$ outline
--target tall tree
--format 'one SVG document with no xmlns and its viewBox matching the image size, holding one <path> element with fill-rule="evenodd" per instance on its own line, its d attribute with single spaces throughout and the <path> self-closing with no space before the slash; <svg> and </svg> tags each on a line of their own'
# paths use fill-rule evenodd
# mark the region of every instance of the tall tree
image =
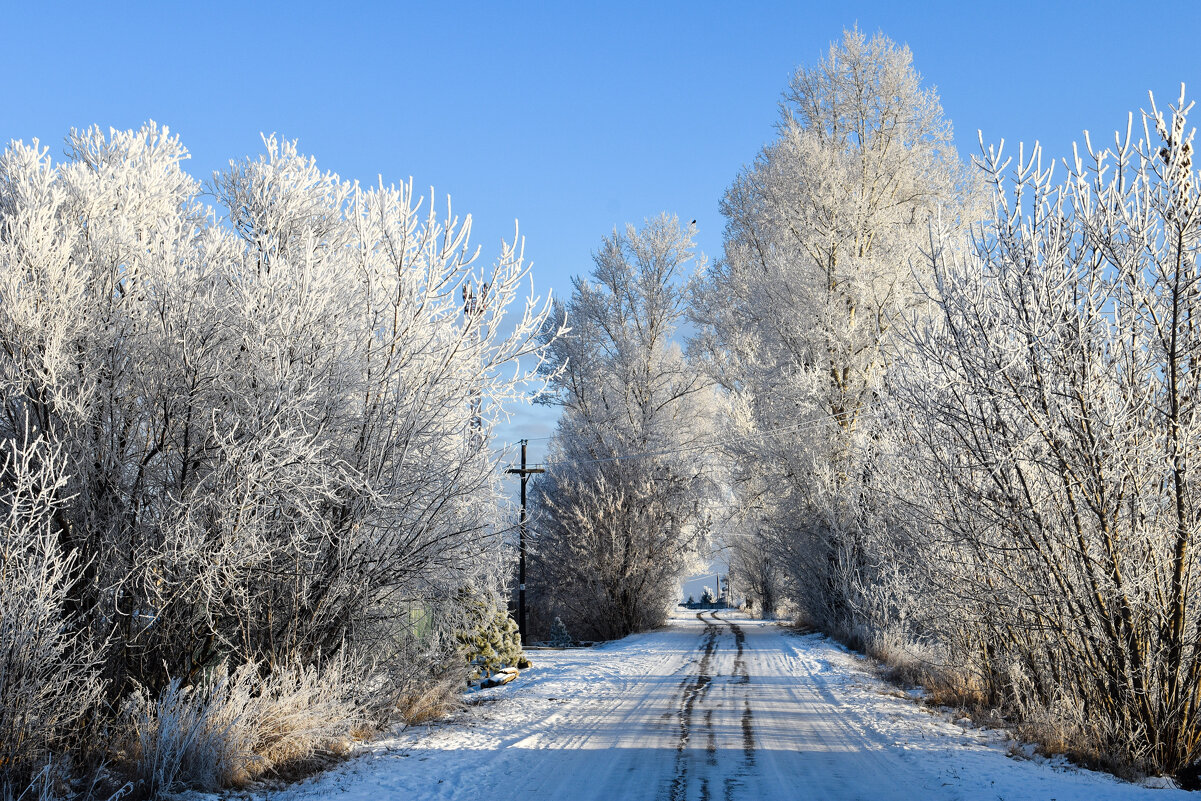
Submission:
<svg viewBox="0 0 1201 801">
<path fill-rule="evenodd" d="M 735 180 L 721 206 L 727 221 L 724 255 L 697 292 L 693 316 L 700 332 L 692 347 L 707 356 L 714 374 L 735 396 L 744 432 L 732 454 L 743 466 L 744 505 L 774 507 L 773 546 L 793 575 L 793 588 L 812 615 L 830 624 L 858 613 L 851 588 L 867 568 L 862 521 L 878 404 L 900 347 L 895 325 L 899 317 L 921 302 L 914 268 L 932 225 L 941 218 L 956 220 L 966 182 L 935 90 L 923 87 L 908 50 L 879 33 L 869 38 L 854 28 L 814 67 L 798 69 L 784 94 L 777 136 Z M 760 497 L 753 493 L 753 486 L 790 487 L 791 493 Z"/>
<path fill-rule="evenodd" d="M 706 486 L 704 459 L 711 385 L 687 360 L 673 338 L 685 314 L 684 282 L 697 265 L 691 229 L 682 228 L 674 217 L 664 215 L 647 222 L 640 230 L 631 225 L 603 240 L 590 277 L 575 279 L 570 301 L 557 307 L 556 316 L 570 325 L 570 334 L 548 342 L 553 380 L 550 401 L 564 407 L 538 497 L 535 577 L 547 616 L 561 615 L 574 632 L 610 638 L 663 623 L 683 572 L 691 562 L 701 533 L 701 502 Z"/>
</svg>

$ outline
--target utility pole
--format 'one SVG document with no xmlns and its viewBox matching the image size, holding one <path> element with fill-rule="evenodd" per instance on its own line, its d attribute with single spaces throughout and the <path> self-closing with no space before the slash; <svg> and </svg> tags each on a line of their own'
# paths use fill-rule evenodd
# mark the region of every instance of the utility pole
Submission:
<svg viewBox="0 0 1201 801">
<path fill-rule="evenodd" d="M 522 645 L 527 644 L 528 635 L 526 613 L 526 554 L 527 514 L 526 510 L 528 477 L 532 474 L 544 473 L 544 469 L 535 465 L 527 467 L 527 440 L 523 438 L 520 442 L 521 448 L 521 468 L 509 468 L 506 473 L 520 475 L 519 557 L 518 626 Z"/>
</svg>

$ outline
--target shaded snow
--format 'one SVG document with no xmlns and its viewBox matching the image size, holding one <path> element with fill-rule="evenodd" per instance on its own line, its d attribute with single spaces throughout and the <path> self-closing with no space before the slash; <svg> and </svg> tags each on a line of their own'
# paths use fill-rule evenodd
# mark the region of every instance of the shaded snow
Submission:
<svg viewBox="0 0 1201 801">
<path fill-rule="evenodd" d="M 1061 763 L 1007 757 L 1008 742 L 997 732 L 961 727 L 925 710 L 870 675 L 860 658 L 819 635 L 797 636 L 772 625 L 719 612 L 720 620 L 679 617 L 666 629 L 589 649 L 533 652 L 535 666 L 504 687 L 472 694 L 473 706 L 450 721 L 408 729 L 368 747 L 364 754 L 332 771 L 269 796 L 280 801 L 332 797 L 353 801 L 373 799 L 525 799 L 781 799 L 794 797 L 840 799 L 1054 799 L 1058 801 L 1186 797 L 1182 791 L 1149 789 Z"/>
</svg>

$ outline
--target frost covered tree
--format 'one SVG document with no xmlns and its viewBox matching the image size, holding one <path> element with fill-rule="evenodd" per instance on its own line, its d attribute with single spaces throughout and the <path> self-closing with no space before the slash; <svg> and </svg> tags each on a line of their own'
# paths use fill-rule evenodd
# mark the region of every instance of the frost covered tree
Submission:
<svg viewBox="0 0 1201 801">
<path fill-rule="evenodd" d="M 152 692 L 212 676 L 220 665 L 261 664 L 262 670 L 319 665 L 336 654 L 369 651 L 378 666 L 418 628 L 432 649 L 454 629 L 456 592 L 488 572 L 498 490 L 497 458 L 486 445 L 491 427 L 531 376 L 513 367 L 518 356 L 540 357 L 547 306 L 519 299 L 529 274 L 519 246 L 504 246 L 488 268 L 469 244 L 471 220 L 440 213 L 407 185 L 364 188 L 322 171 L 290 143 L 266 138 L 264 155 L 232 164 L 214 180 L 214 192 L 229 214 L 224 220 L 202 201 L 202 186 L 181 168 L 187 153 L 177 138 L 152 124 L 134 132 L 73 131 L 66 161 L 55 164 L 42 146 L 12 143 L 0 158 L 0 447 L 36 472 L 41 454 L 56 453 L 62 468 L 55 482 L 27 488 L 46 513 L 54 548 L 39 540 L 61 615 L 53 630 L 94 645 L 108 700 L 115 702 L 137 685 Z M 467 286 L 476 300 L 465 314 L 461 293 Z M 7 469 L 0 478 L 11 483 L 22 473 Z"/>
<path fill-rule="evenodd" d="M 569 631 L 559 616 L 555 616 L 549 631 L 549 643 L 554 647 L 562 648 L 571 647 L 573 640 Z"/>
<path fill-rule="evenodd" d="M 697 291 L 692 314 L 699 332 L 691 345 L 732 395 L 729 429 L 737 433 L 729 450 L 738 467 L 739 504 L 772 523 L 755 527 L 767 536 L 763 547 L 791 577 L 791 592 L 817 623 L 843 625 L 867 613 L 860 589 L 876 565 L 863 519 L 870 497 L 874 442 L 879 430 L 878 407 L 898 355 L 897 320 L 921 303 L 914 267 L 933 221 L 956 218 L 967 185 L 935 90 L 923 86 L 907 49 L 878 34 L 868 37 L 854 28 L 816 66 L 798 69 L 784 94 L 777 136 L 736 179 L 721 204 L 727 220 L 724 254 Z"/>
<path fill-rule="evenodd" d="M 773 619 L 780 607 L 785 580 L 777 555 L 764 545 L 778 539 L 778 534 L 762 530 L 769 522 L 742 511 L 731 516 L 730 523 L 735 530 L 728 537 L 728 549 L 731 575 L 735 576 L 735 582 L 747 599 L 749 608 L 765 619 Z"/>
<path fill-rule="evenodd" d="M 588 277 L 575 279 L 571 299 L 555 308 L 556 321 L 565 319 L 571 332 L 550 342 L 547 366 L 556 372 L 548 399 L 563 409 L 537 495 L 534 580 L 548 619 L 558 614 L 576 635 L 608 639 L 662 624 L 703 534 L 702 505 L 709 484 L 705 462 L 712 403 L 712 385 L 694 368 L 673 339 L 685 313 L 684 284 L 698 265 L 691 230 L 680 227 L 676 218 L 664 215 L 608 236 L 594 255 L 594 269 Z"/>
<path fill-rule="evenodd" d="M 1201 758 L 1201 605 L 1197 591 L 1201 496 L 1195 461 L 1201 429 L 1201 328 L 1201 186 L 1183 92 L 1179 104 L 1163 115 L 1155 106 L 1106 149 L 1091 144 L 1064 163 L 1066 175 L 1058 180 L 1037 146 L 1011 160 L 998 148 L 984 149 L 980 163 L 993 188 L 994 215 L 966 253 L 937 241 L 928 260 L 939 313 L 919 322 L 911 365 L 894 387 L 915 432 L 897 444 L 900 468 L 892 492 L 911 501 L 913 535 L 929 543 L 926 562 L 930 628 L 954 648 L 954 662 L 972 667 L 988 699 L 1054 721 L 1096 754 L 1116 754 L 1145 769 L 1172 772 Z"/>
<path fill-rule="evenodd" d="M 43 442 L 20 453 L 11 447 L 0 456 L 0 641 L 0 753 L 0 798 L 18 797 L 42 769 L 55 781 L 69 762 L 63 757 L 99 698 L 101 686 L 96 673 L 96 649 L 80 631 L 64 626 L 64 603 L 67 590 L 82 572 L 79 555 L 63 551 L 53 523 L 62 501 L 59 493 L 64 482 L 61 459 Z"/>
</svg>

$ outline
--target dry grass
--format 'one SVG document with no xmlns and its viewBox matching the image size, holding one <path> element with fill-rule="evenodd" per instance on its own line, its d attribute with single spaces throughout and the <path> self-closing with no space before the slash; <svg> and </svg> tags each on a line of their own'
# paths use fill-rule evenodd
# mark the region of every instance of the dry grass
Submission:
<svg viewBox="0 0 1201 801">
<path fill-rule="evenodd" d="M 461 671 L 446 671 L 443 675 L 431 678 L 426 682 L 407 688 L 398 698 L 397 706 L 402 720 L 409 725 L 420 724 L 445 717 L 463 707 L 462 694 L 465 681 Z"/>
<path fill-rule="evenodd" d="M 360 716 L 342 691 L 344 675 L 340 662 L 320 672 L 313 668 L 283 668 L 262 676 L 257 666 L 248 664 L 231 673 L 221 670 L 199 687 L 183 687 L 176 680 L 154 700 L 143 691 L 127 706 L 126 719 L 131 735 L 124 758 L 144 793 L 153 796 L 187 787 L 210 790 L 244 786 L 261 778 L 293 775 L 328 763 L 329 758 L 348 751 L 352 732 Z"/>
<path fill-rule="evenodd" d="M 349 755 L 355 742 L 369 739 L 398 719 L 408 725 L 435 720 L 461 709 L 465 675 L 459 662 L 439 664 L 405 672 L 349 666 L 340 659 L 319 670 L 312 668 L 283 668 L 264 674 L 254 664 L 233 671 L 219 670 L 198 686 L 184 687 L 173 681 L 156 699 L 142 691 L 127 703 L 121 723 L 127 733 L 116 749 L 121 768 L 136 781 L 138 795 L 149 798 L 186 789 L 213 791 L 257 785 L 292 782 L 329 767 Z"/>
<path fill-rule="evenodd" d="M 366 713 L 361 724 L 353 732 L 358 739 L 366 739 L 387 727 L 398 722 L 408 725 L 423 723 L 445 717 L 463 708 L 462 696 L 467 684 L 467 664 L 458 648 L 444 648 L 437 644 L 431 647 L 407 640 L 394 644 L 386 658 L 374 663 L 359 683 L 361 698 L 360 705 Z"/>
<path fill-rule="evenodd" d="M 1138 753 L 1137 735 L 1127 732 L 1103 731 L 1078 708 L 1068 702 L 1059 702 L 1049 709 L 1029 706 L 1020 707 L 1012 703 L 997 705 L 989 703 L 990 695 L 979 671 L 956 665 L 937 649 L 891 632 L 871 632 L 859 627 L 856 631 L 837 631 L 829 633 L 849 647 L 876 660 L 882 678 L 901 687 L 921 687 L 925 693 L 921 701 L 926 706 L 945 709 L 955 718 L 967 718 L 979 726 L 1007 729 L 1017 742 L 1034 745 L 1034 753 L 1047 757 L 1061 756 L 1080 766 L 1110 773 L 1123 779 L 1133 781 L 1155 773 L 1150 763 L 1125 755 Z M 1029 751 L 1015 744 L 1010 750 L 1012 756 L 1027 759 Z M 912 698 L 909 694 L 897 692 L 898 697 Z"/>
<path fill-rule="evenodd" d="M 1145 749 L 1130 733 L 1104 731 L 1097 722 L 1087 720 L 1080 711 L 1034 709 L 1019 713 L 1011 710 L 1005 723 L 1017 740 L 1035 744 L 1037 753 L 1046 756 L 1063 756 L 1075 764 L 1091 769 L 1107 772 L 1128 781 L 1135 781 L 1157 773 L 1149 760 L 1138 758 Z"/>
</svg>

